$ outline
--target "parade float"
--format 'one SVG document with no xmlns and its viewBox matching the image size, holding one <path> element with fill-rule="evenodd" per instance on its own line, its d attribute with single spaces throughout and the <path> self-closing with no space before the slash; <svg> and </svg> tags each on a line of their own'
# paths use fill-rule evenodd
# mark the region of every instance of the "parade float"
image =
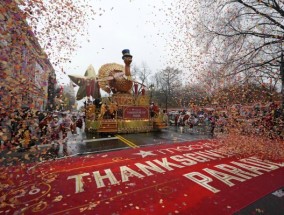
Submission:
<svg viewBox="0 0 284 215">
<path fill-rule="evenodd" d="M 97 76 L 92 65 L 90 65 L 86 71 L 84 76 L 69 75 L 69 77 L 79 88 L 76 96 L 76 100 L 86 99 L 85 103 L 85 128 L 86 132 L 97 133 L 135 133 L 157 131 L 167 127 L 167 125 L 163 120 L 163 114 L 160 112 L 158 107 L 152 104 L 150 107 L 150 101 L 146 86 L 133 79 L 131 75 L 130 66 L 132 58 L 128 49 L 122 50 L 122 58 L 125 64 L 124 66 L 116 63 L 106 64 L 100 67 Z M 108 96 L 102 98 L 100 90 L 104 91 Z"/>
</svg>

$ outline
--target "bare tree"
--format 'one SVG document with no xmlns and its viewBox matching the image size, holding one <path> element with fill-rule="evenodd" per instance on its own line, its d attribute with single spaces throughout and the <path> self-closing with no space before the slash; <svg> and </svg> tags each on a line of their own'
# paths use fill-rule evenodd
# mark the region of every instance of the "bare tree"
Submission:
<svg viewBox="0 0 284 215">
<path fill-rule="evenodd" d="M 213 95 L 210 95 L 204 86 L 203 86 L 199 84 L 186 84 L 186 85 L 181 88 L 180 87 L 179 93 L 180 103 L 182 107 L 187 108 L 187 107 L 190 108 L 194 106 L 194 105 L 201 106 L 206 106 L 212 96 Z"/>
<path fill-rule="evenodd" d="M 161 93 L 159 99 L 161 103 L 165 104 L 165 108 L 167 112 L 167 110 L 169 102 L 177 102 L 178 98 L 176 94 L 178 89 L 182 87 L 182 76 L 181 78 L 182 71 L 178 69 L 170 67 L 166 68 L 160 72 L 155 74 L 155 82 L 156 80 L 155 87 L 155 92 L 157 91 Z"/>
<path fill-rule="evenodd" d="M 144 62 L 141 63 L 143 64 L 139 67 L 136 65 L 133 66 L 132 71 L 132 75 L 143 84 L 147 86 L 148 86 L 149 82 L 149 77 L 151 73 L 151 71 L 147 64 Z"/>
<path fill-rule="evenodd" d="M 183 18 L 181 19 L 179 31 L 184 33 L 186 40 L 179 40 L 184 44 L 189 43 L 198 47 L 196 56 L 190 55 L 195 58 L 186 58 L 196 60 L 194 65 L 199 71 L 208 72 L 212 72 L 212 67 L 215 67 L 218 72 L 223 71 L 223 77 L 234 76 L 240 81 L 247 82 L 247 80 L 257 80 L 269 82 L 271 79 L 275 85 L 280 80 L 283 87 L 284 82 L 284 74 L 279 72 L 283 47 L 282 47 L 284 36 L 284 0 L 210 0 L 190 1 L 180 0 L 178 6 Z M 284 91 L 282 99 L 284 102 Z M 187 14 L 192 14 L 191 18 Z"/>
<path fill-rule="evenodd" d="M 134 65 L 132 68 L 132 75 L 135 79 L 137 81 L 142 84 L 139 85 L 138 92 L 141 92 L 142 89 L 145 85 L 148 89 L 150 85 L 149 83 L 149 79 L 151 72 L 151 71 L 148 66 L 145 62 L 142 62 L 142 64 L 139 68 L 137 65 Z"/>
</svg>

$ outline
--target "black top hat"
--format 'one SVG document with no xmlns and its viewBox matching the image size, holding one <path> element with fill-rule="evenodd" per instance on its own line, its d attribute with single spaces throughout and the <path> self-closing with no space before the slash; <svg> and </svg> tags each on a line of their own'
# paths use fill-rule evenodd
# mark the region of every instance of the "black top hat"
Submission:
<svg viewBox="0 0 284 215">
<path fill-rule="evenodd" d="M 124 57 L 132 57 L 131 53 L 130 55 L 130 50 L 129 49 L 126 49 L 122 50 L 122 55 L 123 53 L 122 59 L 124 59 Z"/>
</svg>

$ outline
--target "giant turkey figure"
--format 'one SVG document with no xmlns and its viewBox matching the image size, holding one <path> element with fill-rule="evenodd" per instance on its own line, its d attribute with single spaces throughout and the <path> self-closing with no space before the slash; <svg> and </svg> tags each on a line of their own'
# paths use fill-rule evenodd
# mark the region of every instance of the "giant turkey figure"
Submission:
<svg viewBox="0 0 284 215">
<path fill-rule="evenodd" d="M 130 94 L 130 89 L 131 91 L 134 82 L 139 83 L 132 80 L 130 69 L 130 65 L 132 61 L 132 56 L 130 53 L 129 49 L 124 49 L 122 52 L 123 55 L 122 58 L 124 60 L 125 66 L 115 63 L 105 64 L 100 68 L 97 77 L 94 69 L 91 64 L 86 71 L 84 76 L 74 75 L 69 75 L 69 77 L 75 84 L 79 86 L 79 89 L 76 96 L 76 100 L 80 100 L 87 96 L 88 97 L 92 96 L 94 99 L 101 98 L 100 89 L 104 90 L 106 92 L 115 94 L 119 93 L 126 94 Z M 140 84 L 144 86 L 141 82 Z"/>
<path fill-rule="evenodd" d="M 132 56 L 130 53 L 129 49 L 124 49 L 122 52 L 123 55 L 122 58 L 124 60 L 125 66 L 119 64 L 113 63 L 103 65 L 99 70 L 98 74 L 98 78 L 99 84 L 101 88 L 102 89 L 108 93 L 112 92 L 113 94 L 120 93 L 130 93 L 131 87 L 132 89 L 133 81 L 131 77 L 130 66 L 130 65 L 132 61 Z"/>
</svg>

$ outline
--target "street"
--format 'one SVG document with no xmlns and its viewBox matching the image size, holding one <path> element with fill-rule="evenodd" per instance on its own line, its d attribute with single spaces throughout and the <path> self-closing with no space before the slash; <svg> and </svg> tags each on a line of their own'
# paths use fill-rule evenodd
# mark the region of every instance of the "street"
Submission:
<svg viewBox="0 0 284 215">
<path fill-rule="evenodd" d="M 99 136 L 97 134 L 89 133 L 85 133 L 83 129 L 80 130 L 77 135 L 71 134 L 71 132 L 68 133 L 67 144 L 60 143 L 59 145 L 53 145 L 50 143 L 44 145 L 40 145 L 36 148 L 33 148 L 29 150 L 22 150 L 10 151 L 4 150 L 0 152 L 1 159 L 0 161 L 0 165 L 5 166 L 17 165 L 21 163 L 28 163 L 39 162 L 54 159 L 61 159 L 65 157 L 72 157 L 82 155 L 101 153 L 126 149 L 165 144 L 179 143 L 197 140 L 207 139 L 212 138 L 208 135 L 196 132 L 192 133 L 185 129 L 182 133 L 179 127 L 169 126 L 169 127 L 158 132 L 139 133 L 131 134 L 119 134 L 115 135 L 111 134 L 107 134 Z"/>
<path fill-rule="evenodd" d="M 207 139 L 211 136 L 204 134 L 196 133 L 191 133 L 187 130 L 181 131 L 179 127 L 169 126 L 168 128 L 158 132 L 139 133 L 131 134 L 107 135 L 101 137 L 97 137 L 97 135 L 90 133 L 86 134 L 83 130 L 76 135 L 69 134 L 68 139 L 67 147 L 68 153 L 71 157 L 77 154 L 84 154 L 97 153 L 133 148 L 148 146 L 153 145 L 178 143 L 183 142 L 196 140 Z M 60 157 L 63 156 L 63 148 L 62 146 L 59 153 Z"/>
</svg>

